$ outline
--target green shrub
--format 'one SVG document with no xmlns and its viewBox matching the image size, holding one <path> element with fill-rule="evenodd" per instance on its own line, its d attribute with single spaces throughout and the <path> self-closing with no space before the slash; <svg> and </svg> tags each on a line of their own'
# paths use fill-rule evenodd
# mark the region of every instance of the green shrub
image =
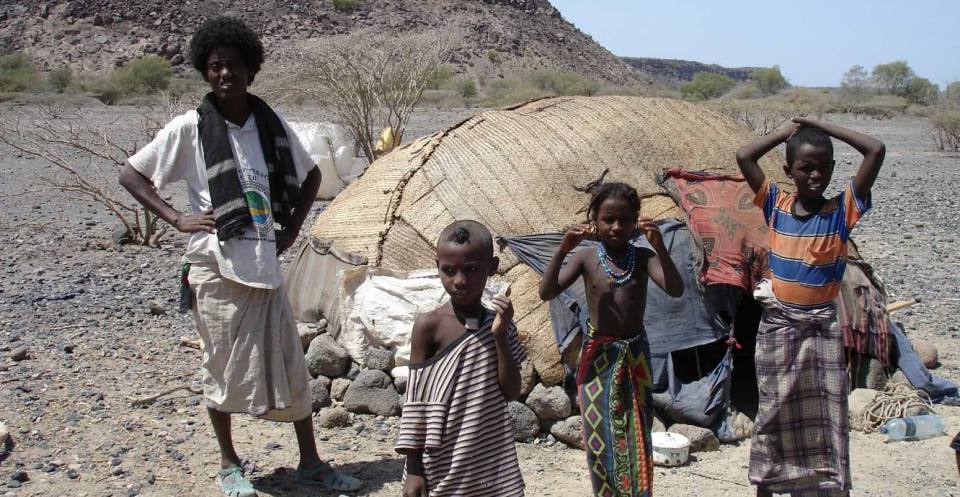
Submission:
<svg viewBox="0 0 960 497">
<path fill-rule="evenodd" d="M 835 111 L 851 113 L 858 116 L 864 116 L 882 120 L 891 118 L 904 113 L 911 104 L 904 98 L 891 95 L 877 95 L 868 99 L 864 102 L 851 104 L 841 108 L 834 109 Z"/>
<path fill-rule="evenodd" d="M 427 80 L 426 85 L 426 89 L 431 90 L 438 90 L 442 88 L 452 79 L 454 72 L 452 68 L 448 66 L 439 66 Z"/>
<path fill-rule="evenodd" d="M 762 93 L 767 94 L 773 94 L 783 89 L 787 88 L 789 84 L 782 74 L 778 65 L 768 68 L 762 68 L 754 70 L 752 74 L 752 78 Z"/>
<path fill-rule="evenodd" d="M 96 85 L 96 91 L 100 100 L 107 104 L 114 104 L 124 98 L 133 96 L 154 94 L 167 89 L 173 76 L 173 70 L 168 61 L 160 57 L 151 55 L 133 61 L 115 70 L 111 74 Z"/>
<path fill-rule="evenodd" d="M 461 97 L 466 98 L 473 98 L 477 96 L 477 87 L 475 82 L 471 79 L 462 79 L 458 84 L 458 91 Z"/>
<path fill-rule="evenodd" d="M 935 104 L 939 97 L 939 88 L 926 78 L 920 77 L 913 77 L 909 82 L 904 97 L 910 102 L 915 104 L 928 105 Z"/>
<path fill-rule="evenodd" d="M 572 73 L 555 71 L 537 71 L 529 75 L 529 81 L 534 87 L 550 94 L 566 96 L 591 96 L 596 94 L 600 88 L 600 84 L 581 75 L 576 73 Z"/>
<path fill-rule="evenodd" d="M 0 57 L 0 91 L 7 92 L 22 92 L 27 90 L 33 88 L 38 79 L 36 68 L 27 56 L 21 53 L 8 54 Z"/>
<path fill-rule="evenodd" d="M 332 3 L 335 9 L 343 11 L 346 10 L 351 10 L 355 8 L 360 4 L 359 0 L 332 0 Z"/>
<path fill-rule="evenodd" d="M 73 71 L 67 66 L 52 70 L 47 76 L 48 85 L 54 90 L 59 93 L 63 93 L 71 84 L 73 80 Z"/>
<path fill-rule="evenodd" d="M 696 100 L 709 100 L 720 96 L 726 93 L 733 88 L 735 84 L 734 80 L 727 76 L 719 74 L 706 72 L 697 72 L 693 77 L 691 81 L 681 84 L 680 90 L 684 97 Z"/>
<path fill-rule="evenodd" d="M 875 84 L 882 91 L 900 97 L 905 97 L 911 80 L 915 75 L 913 70 L 909 66 L 906 61 L 901 60 L 885 64 L 879 64 L 874 67 L 872 71 L 872 77 Z"/>
</svg>

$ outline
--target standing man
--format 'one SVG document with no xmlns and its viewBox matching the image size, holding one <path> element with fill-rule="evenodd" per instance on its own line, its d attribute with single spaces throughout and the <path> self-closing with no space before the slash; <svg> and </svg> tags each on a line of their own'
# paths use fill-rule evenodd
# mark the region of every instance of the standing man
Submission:
<svg viewBox="0 0 960 497">
<path fill-rule="evenodd" d="M 241 413 L 294 424 L 301 458 L 295 476 L 300 483 L 341 491 L 358 490 L 361 481 L 339 473 L 319 458 L 314 440 L 308 375 L 295 323 L 284 289 L 278 255 L 293 244 L 316 196 L 322 176 L 289 126 L 263 101 L 247 92 L 264 60 L 264 49 L 256 34 L 240 20 L 222 16 L 202 23 L 190 43 L 191 62 L 212 88 L 199 107 L 171 120 L 152 141 L 131 158 L 120 172 L 120 184 L 142 204 L 181 232 L 190 233 L 184 267 L 197 328 L 203 345 L 203 389 L 209 415 L 220 448 L 222 469 L 217 478 L 218 488 L 229 497 L 248 497 L 257 495 L 251 483 L 245 478 L 231 439 L 231 413 Z M 157 190 L 177 181 L 186 183 L 191 213 L 178 212 L 160 197 Z"/>
</svg>

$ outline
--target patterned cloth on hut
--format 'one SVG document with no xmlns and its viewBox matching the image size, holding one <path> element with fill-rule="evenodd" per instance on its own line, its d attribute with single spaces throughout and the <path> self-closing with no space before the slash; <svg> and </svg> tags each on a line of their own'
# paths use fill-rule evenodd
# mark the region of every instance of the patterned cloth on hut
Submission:
<svg viewBox="0 0 960 497">
<path fill-rule="evenodd" d="M 763 318 L 757 336 L 755 360 L 759 394 L 759 403 L 751 449 L 749 476 L 751 483 L 775 493 L 791 493 L 792 497 L 848 496 L 850 485 L 847 389 L 845 360 L 839 328 L 832 325 L 836 316 L 833 306 L 811 310 L 801 310 L 784 305 L 775 300 L 764 302 Z"/>
<path fill-rule="evenodd" d="M 704 260 L 701 265 L 700 282 L 704 284 L 727 284 L 736 286 L 748 291 L 752 290 L 757 282 L 768 274 L 766 253 L 768 245 L 768 229 L 761 210 L 752 203 L 755 195 L 741 176 L 719 175 L 685 171 L 681 169 L 671 169 L 665 172 L 664 185 L 684 211 L 691 229 L 702 246 Z"/>
<path fill-rule="evenodd" d="M 876 358 L 886 367 L 890 366 L 890 355 L 891 339 L 888 325 L 889 319 L 886 310 L 886 295 L 882 286 L 873 276 L 872 268 L 863 261 L 848 259 L 846 271 L 841 284 L 840 293 L 836 299 L 840 328 L 843 333 L 844 346 L 860 354 Z"/>
<path fill-rule="evenodd" d="M 653 465 L 652 460 L 651 426 L 653 406 L 649 362 L 649 347 L 644 330 L 632 339 L 623 339 L 597 334 L 591 325 L 589 336 L 582 350 L 577 380 L 582 415 L 583 433 L 591 479 L 595 497 L 650 497 L 652 493 Z"/>
</svg>

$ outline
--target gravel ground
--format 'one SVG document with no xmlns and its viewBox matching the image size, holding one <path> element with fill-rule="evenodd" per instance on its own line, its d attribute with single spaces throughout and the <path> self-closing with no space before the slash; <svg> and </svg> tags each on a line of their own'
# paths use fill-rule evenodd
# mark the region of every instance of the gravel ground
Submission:
<svg viewBox="0 0 960 497">
<path fill-rule="evenodd" d="M 149 406 L 131 409 L 129 399 L 198 381 L 199 352 L 178 346 L 178 336 L 194 334 L 191 317 L 176 314 L 176 276 L 185 236 L 168 233 L 161 248 L 115 247 L 110 238 L 117 223 L 89 201 L 52 192 L 28 193 L 52 168 L 0 146 L 0 226 L 11 244 L 0 256 L 0 420 L 7 423 L 14 442 L 11 453 L 0 460 L 0 495 L 173 496 L 215 495 L 213 477 L 218 468 L 217 447 L 198 396 L 186 391 L 178 391 Z M 958 333 L 955 316 L 960 312 L 960 283 L 957 256 L 952 248 L 960 235 L 950 213 L 956 198 L 958 157 L 935 153 L 924 122 L 910 117 L 878 122 L 837 117 L 836 121 L 873 134 L 888 144 L 888 160 L 874 191 L 874 210 L 854 231 L 862 252 L 886 281 L 891 300 L 919 297 L 922 303 L 897 315 L 912 337 L 930 340 L 939 348 L 942 366 L 935 373 L 960 382 L 960 359 L 952 345 Z M 855 495 L 960 496 L 956 470 L 946 437 L 911 443 L 884 444 L 880 435 L 851 434 Z M 352 428 L 316 431 L 322 454 L 367 482 L 360 495 L 399 496 L 402 462 L 391 449 L 397 420 L 358 416 Z M 235 418 L 235 441 L 262 495 L 329 495 L 290 484 L 287 472 L 296 465 L 296 446 L 291 427 L 239 416 Z M 752 493 L 745 483 L 749 444 L 745 443 L 695 455 L 694 462 L 678 469 L 656 469 L 657 493 L 667 495 L 739 496 Z M 557 445 L 517 444 L 529 496 L 583 496 L 590 494 L 582 452 Z M 453 124 L 472 114 L 471 110 L 422 110 L 413 117 L 410 134 L 420 136 Z M 123 107 L 88 111 L 88 120 L 111 123 L 121 134 L 141 110 Z M 849 147 L 837 147 L 838 178 L 850 177 L 859 161 Z M 960 408 L 942 408 L 950 434 L 960 429 Z M 325 119 L 323 111 L 294 112 L 293 118 Z M 7 357 L 24 346 L 30 357 L 18 362 Z M 183 206 L 183 192 L 171 190 L 176 205 Z M 27 482 L 11 482 L 17 472 L 26 472 Z"/>
</svg>

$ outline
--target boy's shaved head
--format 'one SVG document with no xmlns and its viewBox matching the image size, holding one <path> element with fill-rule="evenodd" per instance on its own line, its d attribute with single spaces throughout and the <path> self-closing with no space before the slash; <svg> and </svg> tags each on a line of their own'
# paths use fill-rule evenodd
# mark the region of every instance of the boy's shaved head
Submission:
<svg viewBox="0 0 960 497">
<path fill-rule="evenodd" d="M 476 221 L 470 220 L 457 221 L 447 226 L 441 233 L 438 240 L 438 244 L 449 243 L 453 243 L 459 245 L 474 244 L 478 244 L 490 257 L 494 256 L 492 235 L 488 229 L 482 224 Z"/>
<path fill-rule="evenodd" d="M 786 142 L 786 156 L 787 166 L 791 168 L 797 148 L 804 144 L 808 144 L 817 148 L 824 148 L 828 150 L 830 158 L 833 156 L 833 149 L 832 142 L 829 135 L 821 129 L 809 126 L 803 126 L 792 135 Z"/>
</svg>

